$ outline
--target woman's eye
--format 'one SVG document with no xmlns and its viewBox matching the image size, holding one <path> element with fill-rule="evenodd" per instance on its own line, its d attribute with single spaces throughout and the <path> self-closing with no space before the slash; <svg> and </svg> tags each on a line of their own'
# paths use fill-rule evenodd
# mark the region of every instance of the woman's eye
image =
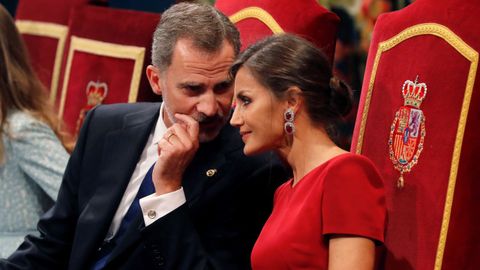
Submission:
<svg viewBox="0 0 480 270">
<path fill-rule="evenodd" d="M 244 106 L 245 106 L 251 103 L 251 99 L 247 97 L 243 96 L 239 96 L 239 100 L 241 101 L 241 105 Z"/>
</svg>

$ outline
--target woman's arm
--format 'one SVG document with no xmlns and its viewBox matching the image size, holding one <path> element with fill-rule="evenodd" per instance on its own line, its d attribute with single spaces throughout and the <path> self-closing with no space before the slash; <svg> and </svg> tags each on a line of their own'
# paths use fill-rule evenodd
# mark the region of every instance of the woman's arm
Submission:
<svg viewBox="0 0 480 270">
<path fill-rule="evenodd" d="M 367 238 L 347 235 L 337 235 L 331 237 L 329 241 L 329 253 L 328 270 L 371 270 L 374 268 L 375 251 L 375 245 L 373 241 Z"/>
</svg>

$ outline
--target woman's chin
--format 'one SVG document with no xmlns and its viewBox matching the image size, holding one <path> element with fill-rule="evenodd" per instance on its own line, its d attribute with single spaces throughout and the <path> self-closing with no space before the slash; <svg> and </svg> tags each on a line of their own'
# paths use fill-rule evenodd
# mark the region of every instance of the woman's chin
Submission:
<svg viewBox="0 0 480 270">
<path fill-rule="evenodd" d="M 255 147 L 250 147 L 247 145 L 249 144 L 245 145 L 243 151 L 246 156 L 250 156 L 260 154 L 265 152 L 269 150 L 262 147 L 263 148 Z"/>
</svg>

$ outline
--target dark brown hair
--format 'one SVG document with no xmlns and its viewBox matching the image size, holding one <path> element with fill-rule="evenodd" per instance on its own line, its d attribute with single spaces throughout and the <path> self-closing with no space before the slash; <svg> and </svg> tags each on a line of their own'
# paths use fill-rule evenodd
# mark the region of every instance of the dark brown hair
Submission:
<svg viewBox="0 0 480 270">
<path fill-rule="evenodd" d="M 215 52 L 219 50 L 226 39 L 233 47 L 236 55 L 240 52 L 240 39 L 239 32 L 233 24 L 226 16 L 210 5 L 204 4 L 183 2 L 175 5 L 166 10 L 162 15 L 153 37 L 152 52 L 152 64 L 157 67 L 163 70 L 168 67 L 171 63 L 173 52 L 175 45 L 179 39 L 184 38 L 191 39 L 196 47 L 207 52 Z"/>
<path fill-rule="evenodd" d="M 50 126 L 66 148 L 67 150 L 71 150 L 66 144 L 66 135 L 60 132 L 60 121 L 55 115 L 52 105 L 48 100 L 47 91 L 36 75 L 31 66 L 25 46 L 12 18 L 4 7 L 0 4 L 0 135 L 8 134 L 8 127 L 7 116 L 9 111 L 16 110 L 24 111 Z M 4 157 L 4 148 L 3 141 L 0 137 L 0 164 Z"/>
<path fill-rule="evenodd" d="M 232 65 L 230 74 L 233 78 L 241 67 L 245 66 L 262 85 L 271 90 L 275 97 L 282 99 L 286 98 L 287 90 L 291 87 L 297 87 L 302 91 L 308 114 L 312 122 L 325 128 L 331 139 L 335 141 L 336 131 L 334 127 L 338 120 L 349 113 L 352 107 L 352 92 L 346 84 L 332 76 L 332 69 L 324 53 L 306 40 L 291 34 L 279 34 L 264 39 L 247 48 Z"/>
</svg>

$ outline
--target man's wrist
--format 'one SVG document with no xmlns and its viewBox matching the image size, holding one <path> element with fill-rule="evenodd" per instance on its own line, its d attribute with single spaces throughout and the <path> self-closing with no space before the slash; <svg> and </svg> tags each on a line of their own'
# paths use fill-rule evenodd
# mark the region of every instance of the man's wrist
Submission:
<svg viewBox="0 0 480 270">
<path fill-rule="evenodd" d="M 175 210 L 186 202 L 185 194 L 182 187 L 181 187 L 175 191 L 167 193 L 160 195 L 152 194 L 140 199 L 139 203 L 141 207 L 144 220 L 146 226 L 151 224 L 160 218 Z"/>
<path fill-rule="evenodd" d="M 154 183 L 155 191 L 155 195 L 159 196 L 162 195 L 169 193 L 174 192 L 178 190 L 182 187 L 180 181 L 156 181 L 158 182 Z"/>
</svg>

